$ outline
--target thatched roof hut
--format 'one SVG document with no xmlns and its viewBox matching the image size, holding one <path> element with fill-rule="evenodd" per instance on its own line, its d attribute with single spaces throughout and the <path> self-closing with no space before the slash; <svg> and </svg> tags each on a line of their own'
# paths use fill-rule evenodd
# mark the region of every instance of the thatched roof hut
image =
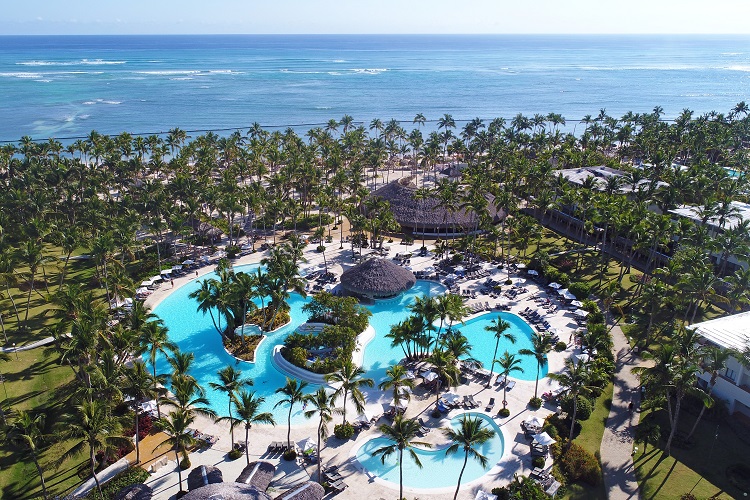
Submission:
<svg viewBox="0 0 750 500">
<path fill-rule="evenodd" d="M 221 483 L 223 482 L 223 474 L 217 467 L 202 465 L 195 468 L 189 473 L 187 480 L 188 488 L 191 491 L 202 487 L 208 484 Z"/>
<path fill-rule="evenodd" d="M 417 187 L 413 182 L 414 177 L 407 177 L 391 182 L 375 191 L 373 195 L 378 196 L 389 202 L 391 210 L 396 220 L 404 229 L 416 234 L 426 233 L 431 234 L 452 234 L 455 228 L 456 234 L 474 230 L 477 222 L 477 215 L 471 209 L 461 209 L 454 211 L 449 211 L 441 206 L 437 197 L 433 196 L 423 200 L 417 200 L 414 196 Z M 487 195 L 487 209 L 494 223 L 499 222 L 505 218 L 505 213 L 495 207 L 493 195 Z"/>
<path fill-rule="evenodd" d="M 416 282 L 416 278 L 412 272 L 386 259 L 376 258 L 370 258 L 343 273 L 340 279 L 342 287 L 353 294 L 374 298 L 391 297 L 411 288 Z"/>
<path fill-rule="evenodd" d="M 137 484 L 133 484 L 126 487 L 121 490 L 114 496 L 114 500 L 151 500 L 153 495 L 153 490 L 148 485 L 141 483 Z"/>
<path fill-rule="evenodd" d="M 238 483 L 250 485 L 257 487 L 260 491 L 265 491 L 268 487 L 275 473 L 276 469 L 274 465 L 265 461 L 255 461 L 246 466 L 236 481 Z"/>
<path fill-rule="evenodd" d="M 284 500 L 288 499 L 299 500 L 321 500 L 325 494 L 325 488 L 316 482 L 308 481 L 289 490 L 274 498 L 274 500 Z"/>
<path fill-rule="evenodd" d="M 253 486 L 236 483 L 217 483 L 210 484 L 189 492 L 181 499 L 188 500 L 207 500 L 211 499 L 215 500 L 220 498 L 223 500 L 273 500 L 269 495 Z"/>
</svg>

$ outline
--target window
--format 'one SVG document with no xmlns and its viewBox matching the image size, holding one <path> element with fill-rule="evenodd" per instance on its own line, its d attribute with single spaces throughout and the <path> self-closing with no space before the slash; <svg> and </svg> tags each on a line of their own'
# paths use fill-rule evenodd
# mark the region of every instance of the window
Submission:
<svg viewBox="0 0 750 500">
<path fill-rule="evenodd" d="M 727 368 L 725 372 L 725 376 L 734 382 L 736 382 L 736 378 L 737 374 L 734 370 Z"/>
</svg>

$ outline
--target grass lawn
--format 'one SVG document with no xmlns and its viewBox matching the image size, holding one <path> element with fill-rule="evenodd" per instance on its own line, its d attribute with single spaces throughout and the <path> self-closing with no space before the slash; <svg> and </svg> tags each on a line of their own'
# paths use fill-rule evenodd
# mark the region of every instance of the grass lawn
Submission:
<svg viewBox="0 0 750 500">
<path fill-rule="evenodd" d="M 698 498 L 743 498 L 743 492 L 731 484 L 726 474 L 727 467 L 734 464 L 747 464 L 750 453 L 750 445 L 739 437 L 735 431 L 725 422 L 710 421 L 704 417 L 692 438 L 694 442 L 690 448 L 682 448 L 673 444 L 671 457 L 665 456 L 660 449 L 650 447 L 639 452 L 636 461 L 636 473 L 644 499 L 678 499 L 687 492 L 691 492 Z M 697 415 L 685 412 L 680 418 L 679 432 L 688 433 Z M 665 416 L 658 414 L 653 416 L 664 432 L 669 431 Z"/>
<path fill-rule="evenodd" d="M 612 401 L 613 389 L 613 384 L 609 383 L 604 389 L 597 401 L 590 418 L 582 423 L 582 429 L 575 442 L 593 454 L 599 452 L 606 422 L 608 417 Z M 607 496 L 603 482 L 598 486 L 593 486 L 583 483 L 576 483 L 568 486 L 564 495 L 562 498 L 573 500 L 583 500 L 587 499 L 598 500 L 606 500 Z"/>
</svg>

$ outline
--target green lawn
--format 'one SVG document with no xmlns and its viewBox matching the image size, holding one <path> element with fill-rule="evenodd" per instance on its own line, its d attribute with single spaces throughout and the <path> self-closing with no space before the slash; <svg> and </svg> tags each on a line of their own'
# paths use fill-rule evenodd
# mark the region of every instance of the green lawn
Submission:
<svg viewBox="0 0 750 500">
<path fill-rule="evenodd" d="M 691 492 L 698 498 L 744 498 L 743 493 L 750 493 L 741 491 L 731 484 L 726 474 L 727 467 L 734 464 L 747 464 L 750 453 L 750 445 L 741 439 L 726 422 L 710 420 L 703 418 L 693 437 L 694 443 L 689 449 L 672 445 L 672 456 L 666 457 L 659 448 L 650 447 L 639 452 L 636 459 L 636 472 L 644 499 L 679 499 L 684 493 Z M 693 425 L 696 415 L 686 412 L 680 418 L 679 430 L 686 434 Z M 664 432 L 668 431 L 668 425 L 663 415 L 656 415 L 658 424 L 660 423 Z M 643 444 L 639 444 L 639 449 L 643 448 Z"/>
</svg>

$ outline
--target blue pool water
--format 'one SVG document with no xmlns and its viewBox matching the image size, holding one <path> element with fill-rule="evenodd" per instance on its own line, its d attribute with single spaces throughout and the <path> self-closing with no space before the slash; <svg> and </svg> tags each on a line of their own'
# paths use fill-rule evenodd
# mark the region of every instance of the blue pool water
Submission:
<svg viewBox="0 0 750 500">
<path fill-rule="evenodd" d="M 444 447 L 437 449 L 415 449 L 423 468 L 418 468 L 408 453 L 404 453 L 403 474 L 404 486 L 413 489 L 455 487 L 464 459 L 464 454 L 462 450 L 452 456 L 446 456 Z M 373 456 L 372 453 L 379 448 L 393 444 L 388 439 L 380 437 L 368 441 L 361 446 L 356 454 L 357 460 L 366 468 L 378 477 L 398 485 L 399 479 L 398 456 L 395 452 L 383 463 L 380 456 Z M 481 477 L 501 459 L 504 451 L 504 441 L 502 433 L 496 423 L 488 416 L 476 413 L 468 413 L 484 420 L 487 427 L 495 431 L 496 436 L 476 450 L 489 459 L 487 469 L 483 468 L 476 460 L 469 459 L 462 480 L 463 485 Z M 455 427 L 460 416 L 453 418 L 451 424 Z M 434 428 L 431 432 L 441 432 Z"/>
<path fill-rule="evenodd" d="M 228 400 L 225 394 L 210 388 L 208 383 L 217 381 L 216 373 L 226 365 L 235 364 L 242 370 L 244 376 L 252 378 L 254 382 L 252 389 L 265 398 L 265 404 L 262 410 L 272 412 L 278 424 L 285 424 L 288 413 L 288 406 L 272 407 L 283 397 L 273 392 L 284 385 L 286 376 L 271 363 L 271 353 L 274 346 L 282 343 L 286 337 L 307 320 L 307 314 L 302 312 L 302 306 L 310 300 L 293 293 L 289 299 L 291 323 L 268 335 L 257 351 L 255 363 L 237 361 L 224 350 L 220 337 L 213 326 L 211 318 L 196 311 L 197 303 L 187 296 L 199 287 L 198 281 L 193 281 L 177 289 L 162 301 L 153 312 L 162 319 L 169 330 L 169 335 L 182 351 L 194 353 L 196 358 L 191 373 L 205 389 L 211 408 L 221 415 L 225 414 Z M 383 377 L 387 368 L 401 359 L 403 354 L 399 347 L 391 348 L 389 340 L 384 338 L 391 325 L 404 319 L 409 315 L 407 305 L 413 302 L 414 297 L 426 294 L 433 295 L 444 291 L 444 286 L 432 282 L 418 281 L 414 287 L 397 298 L 379 301 L 368 307 L 374 315 L 369 319 L 377 334 L 376 338 L 366 347 L 364 361 L 367 376 L 377 381 Z M 293 411 L 292 422 L 298 424 L 305 422 L 301 405 L 296 405 Z M 157 370 L 163 373 L 170 371 L 165 358 L 157 360 Z M 257 265 L 235 267 L 236 271 L 251 272 Z M 206 275 L 202 279 L 214 276 Z M 316 388 L 310 386 L 311 392 Z"/>
<path fill-rule="evenodd" d="M 533 349 L 531 338 L 534 333 L 531 327 L 521 318 L 515 314 L 503 312 L 491 312 L 467 321 L 464 325 L 455 325 L 467 338 L 472 346 L 472 355 L 481 362 L 486 369 L 490 369 L 496 342 L 494 334 L 484 330 L 485 326 L 490 326 L 493 320 L 499 317 L 512 325 L 507 332 L 512 333 L 517 340 L 514 344 L 507 340 L 501 339 L 497 352 L 497 358 L 501 357 L 506 350 L 511 354 L 515 354 L 522 349 Z M 537 364 L 533 356 L 516 355 L 521 362 L 520 366 L 524 372 L 513 371 L 509 377 L 522 380 L 535 380 L 536 376 Z M 540 369 L 539 377 L 541 378 L 547 375 L 547 365 Z M 494 373 L 498 373 L 500 369 L 499 365 L 495 364 Z"/>
</svg>

